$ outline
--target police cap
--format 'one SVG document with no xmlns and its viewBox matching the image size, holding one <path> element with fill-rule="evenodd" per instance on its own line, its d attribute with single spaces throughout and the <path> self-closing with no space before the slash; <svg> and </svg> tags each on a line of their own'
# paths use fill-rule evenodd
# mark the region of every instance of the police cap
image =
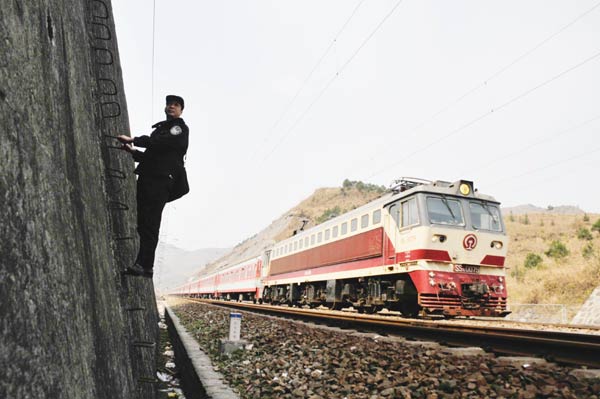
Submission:
<svg viewBox="0 0 600 399">
<path fill-rule="evenodd" d="M 178 103 L 181 107 L 183 111 L 184 108 L 184 101 L 182 97 L 175 95 L 167 95 L 166 98 L 166 102 L 167 106 L 168 104 L 173 102 Z"/>
</svg>

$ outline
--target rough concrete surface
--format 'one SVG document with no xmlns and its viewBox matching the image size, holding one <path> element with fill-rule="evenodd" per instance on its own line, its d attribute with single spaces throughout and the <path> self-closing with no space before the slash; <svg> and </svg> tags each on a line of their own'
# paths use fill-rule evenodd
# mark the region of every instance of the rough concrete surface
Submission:
<svg viewBox="0 0 600 399">
<path fill-rule="evenodd" d="M 600 287 L 597 287 L 592 293 L 572 320 L 570 324 L 585 325 L 596 326 L 600 326 Z"/>
<path fill-rule="evenodd" d="M 154 398 L 154 392 L 151 381 L 154 377 L 154 359 L 156 354 L 157 318 L 152 283 L 147 279 L 120 276 L 120 272 L 134 258 L 136 249 L 134 180 L 131 174 L 133 163 L 127 155 L 110 147 L 116 144 L 112 136 L 129 131 L 127 113 L 110 1 L 49 0 L 41 2 L 6 0 L 0 9 L 0 184 L 0 299 L 0 398 Z"/>
</svg>

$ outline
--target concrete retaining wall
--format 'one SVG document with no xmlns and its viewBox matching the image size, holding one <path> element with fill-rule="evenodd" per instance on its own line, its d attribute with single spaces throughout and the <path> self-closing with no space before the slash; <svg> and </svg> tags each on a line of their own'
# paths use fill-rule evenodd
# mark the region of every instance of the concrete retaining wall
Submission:
<svg viewBox="0 0 600 399">
<path fill-rule="evenodd" d="M 135 229 L 135 191 L 131 158 L 110 146 L 116 144 L 111 136 L 129 131 L 127 113 L 110 0 L 57 0 L 35 1 L 5 0 L 0 11 L 0 181 L 0 296 L 0 398 L 153 398 L 158 315 L 156 311 L 152 282 L 148 279 L 121 277 L 120 272 L 134 258 L 137 245 Z"/>
</svg>

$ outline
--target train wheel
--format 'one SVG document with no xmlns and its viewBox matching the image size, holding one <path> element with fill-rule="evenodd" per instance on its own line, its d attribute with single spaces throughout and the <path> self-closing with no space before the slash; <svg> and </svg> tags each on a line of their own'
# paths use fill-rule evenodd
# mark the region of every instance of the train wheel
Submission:
<svg viewBox="0 0 600 399">
<path fill-rule="evenodd" d="M 405 317 L 414 318 L 418 316 L 419 312 L 419 306 L 416 301 L 404 301 L 400 306 L 400 310 L 403 316 Z"/>
<path fill-rule="evenodd" d="M 338 310 L 342 309 L 343 305 L 342 302 L 336 301 L 332 302 L 327 304 L 329 309 L 332 310 Z"/>
</svg>

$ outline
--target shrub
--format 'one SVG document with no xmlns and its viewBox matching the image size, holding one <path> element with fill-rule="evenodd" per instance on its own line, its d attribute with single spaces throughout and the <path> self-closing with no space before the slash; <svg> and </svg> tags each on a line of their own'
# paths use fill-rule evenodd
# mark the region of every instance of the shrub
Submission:
<svg viewBox="0 0 600 399">
<path fill-rule="evenodd" d="M 587 228 L 583 227 L 582 227 L 578 230 L 577 234 L 577 238 L 581 240 L 592 240 L 593 238 L 592 234 L 591 233 Z"/>
<path fill-rule="evenodd" d="M 526 268 L 534 268 L 538 266 L 542 261 L 542 259 L 539 255 L 532 253 L 528 253 L 524 262 L 525 269 Z"/>
<path fill-rule="evenodd" d="M 561 242 L 557 240 L 553 240 L 550 246 L 550 248 L 544 253 L 549 257 L 558 259 L 563 258 L 569 255 L 569 251 L 565 245 Z"/>
<path fill-rule="evenodd" d="M 529 223 L 529 219 L 527 214 L 525 214 L 523 220 L 522 218 L 522 223 L 526 225 L 530 224 Z"/>
<path fill-rule="evenodd" d="M 512 222 L 516 221 L 515 220 L 515 218 L 512 211 L 510 213 L 509 220 Z"/>
<path fill-rule="evenodd" d="M 350 189 L 354 187 L 360 191 L 363 192 L 363 191 L 372 192 L 374 191 L 380 194 L 385 192 L 386 190 L 385 186 L 381 186 L 369 183 L 365 183 L 361 181 L 352 181 L 348 179 L 344 179 L 342 186 L 342 190 Z"/>
<path fill-rule="evenodd" d="M 582 256 L 586 259 L 590 259 L 594 254 L 594 248 L 592 244 L 593 243 L 588 243 L 583 247 L 582 252 Z"/>
<path fill-rule="evenodd" d="M 334 217 L 335 217 L 339 216 L 342 212 L 339 206 L 335 206 L 334 208 L 330 208 L 325 210 L 323 214 L 317 218 L 316 222 L 319 224 L 324 222 Z"/>
<path fill-rule="evenodd" d="M 600 219 L 599 219 L 592 225 L 591 230 L 594 231 L 600 232 Z"/>
<path fill-rule="evenodd" d="M 585 213 L 583 219 L 584 222 L 588 222 L 590 219 L 588 215 L 586 214 L 588 213 Z"/>
</svg>

